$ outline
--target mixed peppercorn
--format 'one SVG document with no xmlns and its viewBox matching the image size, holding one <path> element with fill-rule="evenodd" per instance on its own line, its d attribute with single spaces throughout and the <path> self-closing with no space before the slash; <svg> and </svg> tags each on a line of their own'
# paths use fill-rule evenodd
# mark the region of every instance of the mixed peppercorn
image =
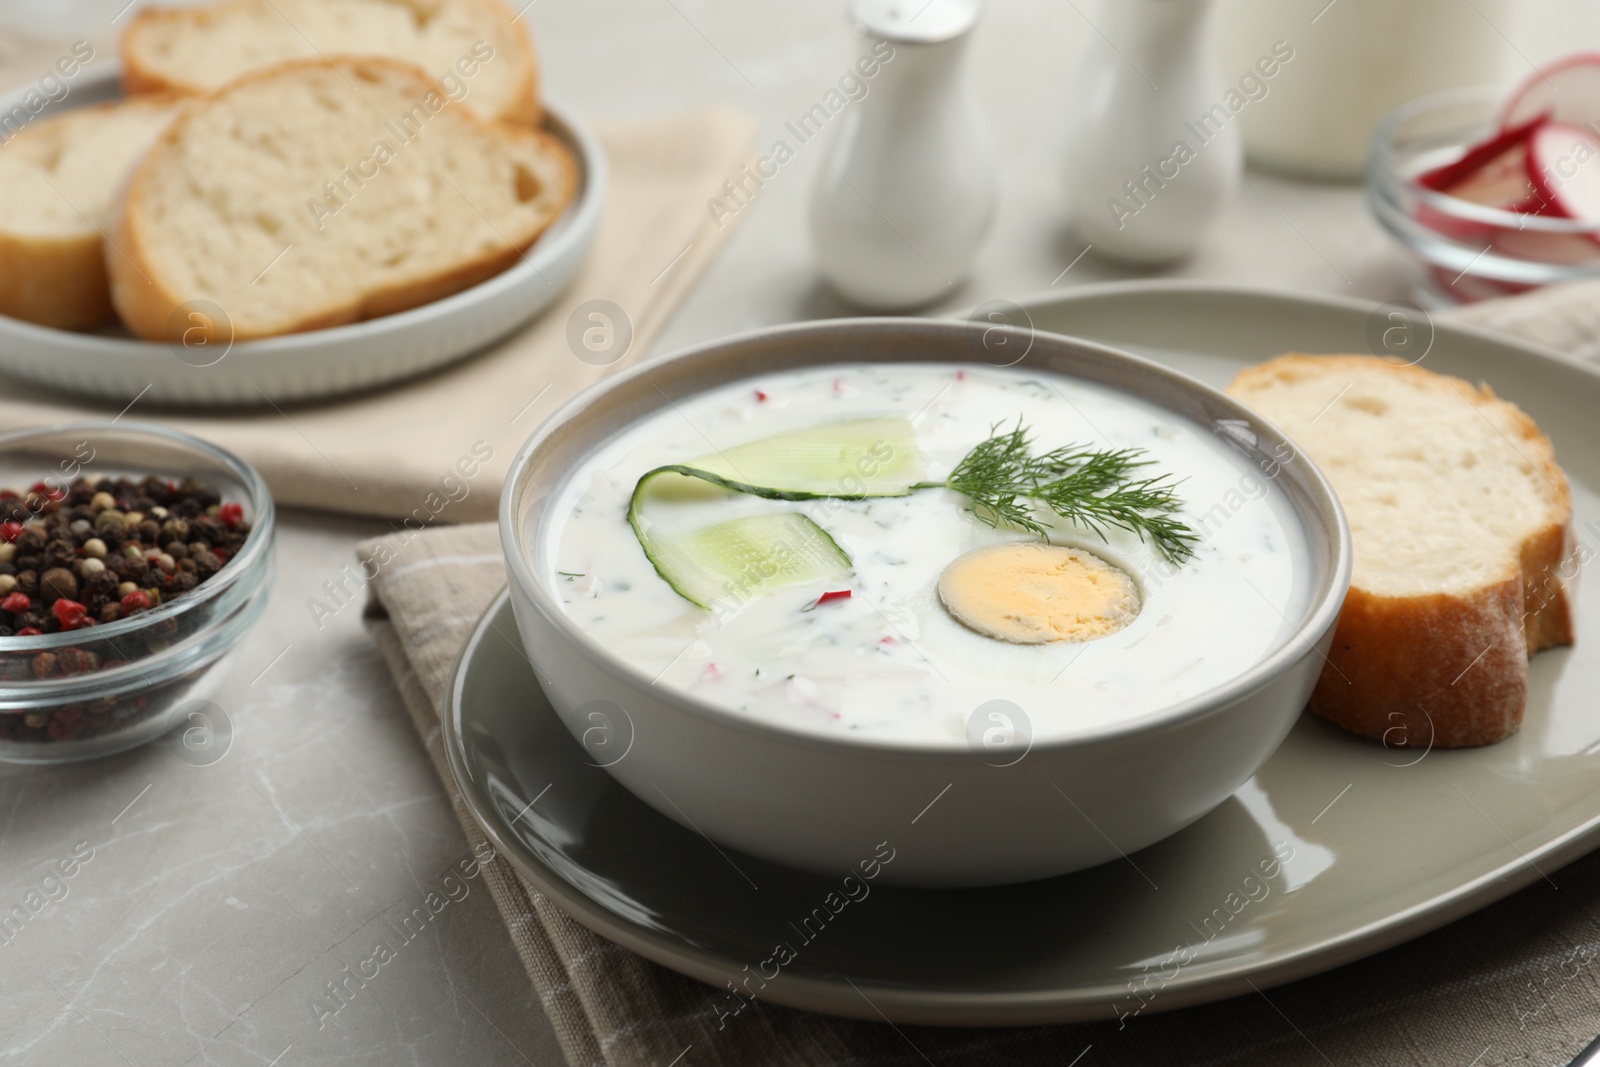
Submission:
<svg viewBox="0 0 1600 1067">
<path fill-rule="evenodd" d="M 194 589 L 218 573 L 243 546 L 251 530 L 238 503 L 224 503 L 216 489 L 190 479 L 180 480 L 79 477 L 64 489 L 39 482 L 25 492 L 0 489 L 0 638 L 83 631 L 83 646 L 0 653 L 0 680 L 33 681 L 70 677 L 126 666 L 134 649 L 166 647 L 205 623 L 203 618 L 172 617 L 137 631 L 132 637 L 100 639 L 94 628 L 143 613 Z M 193 681 L 187 674 L 122 696 L 59 702 L 25 712 L 0 715 L 0 742 L 44 742 L 81 740 L 121 731 L 160 711 Z"/>
<path fill-rule="evenodd" d="M 48 634 L 111 622 L 146 611 L 194 588 L 216 574 L 247 539 L 250 529 L 239 504 L 222 502 L 216 489 L 189 479 L 177 483 L 153 477 L 106 479 L 90 476 L 77 479 L 64 490 L 37 483 L 25 493 L 0 489 L 0 637 Z"/>
</svg>

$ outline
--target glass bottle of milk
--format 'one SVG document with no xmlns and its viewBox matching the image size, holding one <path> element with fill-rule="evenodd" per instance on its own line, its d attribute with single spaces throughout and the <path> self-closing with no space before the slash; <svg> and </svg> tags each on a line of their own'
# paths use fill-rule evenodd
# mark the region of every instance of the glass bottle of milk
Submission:
<svg viewBox="0 0 1600 1067">
<path fill-rule="evenodd" d="M 1214 56 L 1224 80 L 1244 77 L 1282 41 L 1294 55 L 1269 85 L 1269 97 L 1253 104 L 1241 118 L 1246 151 L 1253 163 L 1310 177 L 1357 180 L 1363 173 L 1372 131 L 1383 116 L 1404 101 L 1435 90 L 1501 82 L 1507 74 L 1511 47 L 1501 32 L 1508 26 L 1513 0 L 1218 0 L 1211 27 Z"/>
</svg>

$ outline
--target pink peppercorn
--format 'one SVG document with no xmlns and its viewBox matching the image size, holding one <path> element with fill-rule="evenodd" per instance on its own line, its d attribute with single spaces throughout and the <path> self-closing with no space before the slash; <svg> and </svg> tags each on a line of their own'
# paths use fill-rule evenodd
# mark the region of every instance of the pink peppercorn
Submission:
<svg viewBox="0 0 1600 1067">
<path fill-rule="evenodd" d="M 64 630 L 74 630 L 93 623 L 89 620 L 86 606 L 82 603 L 61 597 L 53 603 L 52 610 L 54 615 Z"/>
</svg>

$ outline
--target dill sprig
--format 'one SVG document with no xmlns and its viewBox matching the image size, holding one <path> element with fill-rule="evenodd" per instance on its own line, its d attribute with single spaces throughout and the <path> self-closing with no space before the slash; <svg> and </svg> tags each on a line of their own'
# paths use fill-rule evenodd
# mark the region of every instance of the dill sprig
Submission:
<svg viewBox="0 0 1600 1067">
<path fill-rule="evenodd" d="M 1003 432 L 999 423 L 991 427 L 991 436 L 968 452 L 943 482 L 922 483 L 914 488 L 948 487 L 969 497 L 973 515 L 990 526 L 1011 525 L 1045 537 L 1048 530 L 1035 518 L 1034 501 L 1063 518 L 1089 528 L 1105 541 L 1108 526 L 1128 530 L 1151 542 L 1168 561 L 1179 563 L 1193 556 L 1198 536 L 1188 525 L 1173 517 L 1183 504 L 1174 492 L 1178 483 L 1167 477 L 1137 477 L 1135 472 L 1152 464 L 1141 448 L 1098 450 L 1071 444 L 1037 456 L 1032 454 L 1032 438 L 1020 419 L 1013 429 Z"/>
</svg>

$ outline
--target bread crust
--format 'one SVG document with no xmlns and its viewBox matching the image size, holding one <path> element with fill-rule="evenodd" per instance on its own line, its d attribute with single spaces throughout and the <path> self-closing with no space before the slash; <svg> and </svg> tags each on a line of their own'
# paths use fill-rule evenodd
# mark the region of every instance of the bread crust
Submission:
<svg viewBox="0 0 1600 1067">
<path fill-rule="evenodd" d="M 1353 586 L 1346 598 L 1328 659 L 1311 698 L 1311 710 L 1351 731 L 1381 740 L 1391 748 L 1467 747 L 1497 742 L 1515 733 L 1522 723 L 1528 691 L 1528 658 L 1523 639 L 1521 579 L 1514 576 L 1471 597 L 1448 596 L 1382 597 Z"/>
<path fill-rule="evenodd" d="M 121 82 L 124 93 L 130 95 L 161 92 L 195 96 L 210 95 L 212 87 L 170 78 L 144 62 L 140 46 L 145 35 L 160 33 L 165 26 L 191 22 L 203 24 L 214 21 L 224 9 L 256 3 L 260 0 L 221 0 L 215 3 L 194 7 L 146 7 L 135 14 L 120 38 Z M 543 110 L 539 92 L 539 63 L 530 35 L 517 29 L 513 12 L 500 0 L 450 0 L 455 3 L 475 6 L 503 22 L 508 32 L 504 35 L 515 51 L 521 71 L 518 88 L 506 105 L 491 118 L 515 125 L 537 127 L 543 121 Z M 430 78 L 438 78 L 439 72 L 428 71 Z"/>
<path fill-rule="evenodd" d="M 1282 356 L 1239 372 L 1227 391 L 1249 404 L 1255 391 L 1341 366 L 1357 372 L 1381 363 L 1387 371 L 1425 382 L 1429 389 L 1444 383 L 1473 405 L 1498 408 L 1510 418 L 1512 442 L 1554 488 L 1561 519 L 1527 536 L 1499 579 L 1465 595 L 1386 596 L 1352 585 L 1343 607 L 1327 663 L 1309 703 L 1314 712 L 1353 732 L 1379 739 L 1391 747 L 1468 747 L 1496 743 L 1514 734 L 1522 723 L 1529 687 L 1529 656 L 1544 648 L 1572 644 L 1575 639 L 1573 608 L 1577 570 L 1570 487 L 1549 440 L 1527 415 L 1485 386 L 1368 356 L 1293 354 Z"/>
<path fill-rule="evenodd" d="M 425 304 L 468 288 L 509 268 L 561 215 L 577 193 L 578 165 L 566 145 L 549 132 L 501 124 L 462 109 L 462 116 L 486 136 L 518 139 L 538 144 L 539 150 L 558 160 L 564 183 L 559 205 L 541 227 L 526 238 L 426 277 L 366 292 L 350 302 L 329 307 L 280 328 L 257 330 L 231 322 L 220 328 L 206 317 L 175 319 L 175 312 L 191 299 L 163 285 L 150 252 L 149 221 L 141 209 L 150 187 L 149 168 L 142 164 L 131 175 L 127 194 L 114 220 L 111 238 L 116 250 L 106 248 L 105 259 L 113 306 L 125 325 L 140 338 L 156 341 L 181 341 L 184 333 L 199 328 L 208 343 L 225 343 L 334 327 L 390 314 Z M 434 79 L 410 64 L 386 57 L 365 56 L 299 60 L 252 71 L 204 98 L 217 101 L 241 85 L 275 78 L 299 68 L 402 71 L 443 92 Z M 177 141 L 204 103 L 189 106 L 162 134 L 145 159 Z"/>
<path fill-rule="evenodd" d="M 130 96 L 156 92 L 167 92 L 185 95 L 199 95 L 205 91 L 193 84 L 170 80 L 142 63 L 138 47 L 140 37 L 146 34 L 159 32 L 164 25 L 191 19 L 206 21 L 211 17 L 211 8 L 146 7 L 135 12 L 119 39 L 119 53 L 121 64 L 121 85 L 125 95 Z"/>
<path fill-rule="evenodd" d="M 100 326 L 112 318 L 113 312 L 101 231 L 48 237 L 0 231 L 0 315 L 58 329 L 85 330 Z M 123 108 L 125 102 L 115 101 L 75 109 L 32 125 L 17 135 L 13 143 L 74 125 L 87 116 Z M 169 93 L 148 100 L 151 104 L 166 105 L 176 101 Z"/>
<path fill-rule="evenodd" d="M 536 128 L 543 124 L 544 114 L 539 88 L 540 65 L 531 34 L 527 32 L 509 32 L 508 36 L 520 59 L 523 71 L 518 92 L 513 96 L 513 102 L 497 116 L 504 122 Z M 515 15 L 499 0 L 476 0 L 486 7 L 491 7 L 503 14 L 512 16 L 507 27 L 515 26 Z"/>
<path fill-rule="evenodd" d="M 99 234 L 66 238 L 30 238 L 0 232 L 0 315 L 54 328 L 82 331 L 100 325 L 111 317 L 112 307 Z"/>
</svg>

